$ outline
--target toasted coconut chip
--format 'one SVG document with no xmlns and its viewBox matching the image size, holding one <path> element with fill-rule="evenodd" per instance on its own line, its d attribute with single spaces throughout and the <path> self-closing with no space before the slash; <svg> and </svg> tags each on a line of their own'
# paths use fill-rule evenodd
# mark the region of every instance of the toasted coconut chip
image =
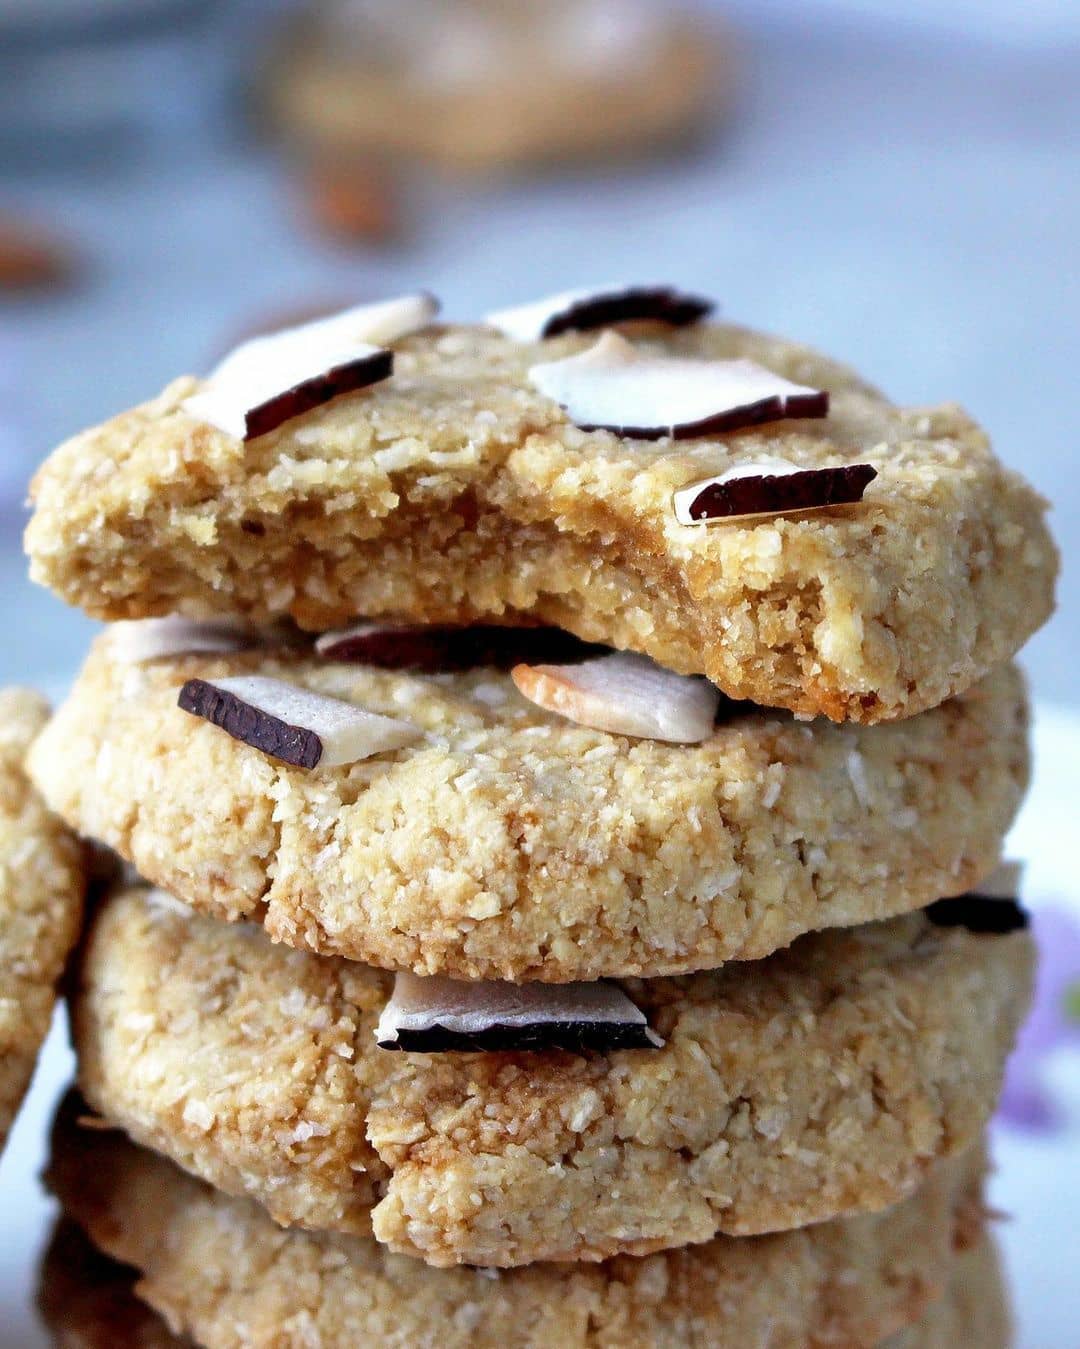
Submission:
<svg viewBox="0 0 1080 1349">
<path fill-rule="evenodd" d="M 675 516 L 679 523 L 689 525 L 826 509 L 861 502 L 866 488 L 877 475 L 877 470 L 868 464 L 861 464 L 807 469 L 778 461 L 763 461 L 732 468 L 717 476 L 698 481 L 676 491 L 673 498 Z"/>
<path fill-rule="evenodd" d="M 713 311 L 714 303 L 704 298 L 683 293 L 670 286 L 634 286 L 612 285 L 592 290 L 581 289 L 559 293 L 525 305 L 496 311 L 487 315 L 485 321 L 515 339 L 526 342 L 553 337 L 568 331 L 586 331 L 634 320 L 651 320 L 675 326 L 685 326 L 698 321 Z"/>
<path fill-rule="evenodd" d="M 572 665 L 517 665 L 510 674 L 519 691 L 529 700 L 576 723 L 615 734 L 679 743 L 699 743 L 711 737 L 720 703 L 720 691 L 700 677 L 675 674 L 645 656 L 631 653 L 616 653 Z"/>
<path fill-rule="evenodd" d="M 107 629 L 110 652 L 113 658 L 122 663 L 137 664 L 163 658 L 194 653 L 226 652 L 247 648 L 257 643 L 258 630 L 242 619 L 189 620 L 179 615 L 171 615 L 160 618 L 115 621 Z"/>
<path fill-rule="evenodd" d="M 973 891 L 961 896 L 936 901 L 925 910 L 927 916 L 937 927 L 961 926 L 975 933 L 1005 934 L 1029 927 L 1029 917 L 1018 898 L 1023 867 L 1018 863 L 1003 862 Z"/>
<path fill-rule="evenodd" d="M 653 440 L 668 437 L 683 439 L 720 433 L 785 418 L 819 418 L 828 415 L 829 393 L 793 383 L 748 360 L 706 360 L 656 356 L 640 349 L 615 332 L 606 332 L 590 350 L 561 360 L 532 367 L 528 375 L 539 391 L 560 404 L 577 427 L 587 431 L 606 430 L 631 438 Z"/>
<path fill-rule="evenodd" d="M 184 710 L 211 722 L 234 738 L 293 765 L 306 768 L 341 766 L 401 747 L 422 737 L 422 730 L 410 723 L 367 712 L 345 701 L 315 693 L 287 682 L 260 676 L 237 676 L 210 681 L 191 679 L 181 688 L 177 704 Z"/>
<path fill-rule="evenodd" d="M 184 402 L 187 413 L 243 440 L 253 439 L 343 394 L 367 387 L 391 376 L 394 355 L 380 346 L 426 325 L 437 311 L 437 303 L 429 295 L 419 294 L 350 309 L 342 313 L 244 343 L 225 358 L 210 375 L 204 387 Z"/>
<path fill-rule="evenodd" d="M 375 1033 L 380 1048 L 413 1052 L 547 1050 L 611 1052 L 623 1048 L 660 1048 L 664 1041 L 649 1028 L 645 1016 L 617 985 L 603 982 L 581 982 L 559 985 L 532 983 L 521 985 L 493 981 L 463 982 L 441 976 L 423 977 L 400 971 L 395 977 L 394 991 L 380 1018 Z"/>
<path fill-rule="evenodd" d="M 509 669 L 518 662 L 583 660 L 606 650 L 600 645 L 587 643 L 556 627 L 514 628 L 486 625 L 463 627 L 420 625 L 363 623 L 344 630 L 324 634 L 315 641 L 316 652 L 328 660 L 361 663 L 387 669 L 408 669 L 433 673 L 461 671 L 481 667 Z"/>
</svg>

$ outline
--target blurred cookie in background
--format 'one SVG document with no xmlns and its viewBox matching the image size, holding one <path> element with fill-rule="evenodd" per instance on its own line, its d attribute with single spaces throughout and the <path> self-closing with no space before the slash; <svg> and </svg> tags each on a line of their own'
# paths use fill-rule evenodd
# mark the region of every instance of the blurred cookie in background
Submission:
<svg viewBox="0 0 1080 1349">
<path fill-rule="evenodd" d="M 281 33 L 262 74 L 262 103 L 280 133 L 296 147 L 325 163 L 327 156 L 404 157 L 430 163 L 455 173 L 490 174 L 652 149 L 698 133 L 729 103 L 733 85 L 730 43 L 712 22 L 683 8 L 657 5 L 647 0 L 501 0 L 310 0 Z"/>
</svg>

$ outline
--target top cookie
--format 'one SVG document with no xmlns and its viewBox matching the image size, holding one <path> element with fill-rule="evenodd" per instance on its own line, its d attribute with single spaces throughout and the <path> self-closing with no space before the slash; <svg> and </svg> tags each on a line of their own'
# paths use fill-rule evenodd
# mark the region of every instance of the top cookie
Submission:
<svg viewBox="0 0 1080 1349">
<path fill-rule="evenodd" d="M 59 820 L 51 815 L 23 772 L 23 761 L 30 743 L 46 722 L 49 712 L 43 700 L 28 690 L 10 689 L 0 692 L 0 1148 L 4 1143 L 31 1076 L 37 1055 L 50 1023 L 57 982 L 80 925 L 84 875 L 80 846 Z"/>
<path fill-rule="evenodd" d="M 31 487 L 36 509 L 26 535 L 33 577 L 100 618 L 240 612 L 258 621 L 289 614 L 305 629 L 329 629 L 362 614 L 436 623 L 544 621 L 613 646 L 640 651 L 678 672 L 705 674 L 730 696 L 808 714 L 870 723 L 908 716 L 961 691 L 1014 652 L 1051 612 L 1056 559 L 1039 496 L 996 460 L 981 430 L 958 408 L 898 409 L 847 370 L 799 346 L 720 324 L 671 327 L 636 325 L 635 349 L 653 374 L 660 358 L 749 359 L 784 378 L 832 394 L 829 415 L 672 440 L 584 430 L 529 377 L 532 368 L 596 348 L 596 331 L 521 342 L 488 327 L 428 327 L 394 341 L 393 376 L 301 413 L 246 441 L 211 424 L 192 396 L 207 389 L 193 378 L 178 380 L 156 400 L 69 441 L 48 459 Z M 678 488 L 763 461 L 804 469 L 870 464 L 877 472 L 860 505 L 701 524 L 680 524 L 673 505 Z M 660 419 L 677 423 L 680 389 L 661 391 Z M 334 388 L 330 369 L 320 383 L 323 398 Z"/>
</svg>

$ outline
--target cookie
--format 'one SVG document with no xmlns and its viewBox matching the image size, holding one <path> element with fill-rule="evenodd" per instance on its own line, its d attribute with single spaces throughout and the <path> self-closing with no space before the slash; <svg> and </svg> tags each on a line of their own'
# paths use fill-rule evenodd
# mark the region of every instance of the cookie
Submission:
<svg viewBox="0 0 1080 1349">
<path fill-rule="evenodd" d="M 50 456 L 31 487 L 36 507 L 26 534 L 32 577 L 99 618 L 136 618 L 173 612 L 242 614 L 259 621 L 288 614 L 307 630 L 333 629 L 359 616 L 393 616 L 425 623 L 545 622 L 612 646 L 645 653 L 675 672 L 704 674 L 733 699 L 869 723 L 912 715 L 966 689 L 1017 650 L 1051 613 L 1056 560 L 1040 497 L 996 460 L 982 431 L 957 407 L 901 410 L 847 370 L 797 345 L 727 326 L 697 323 L 673 329 L 648 324 L 628 350 L 661 380 L 659 415 L 669 422 L 685 384 L 664 385 L 667 360 L 742 359 L 831 396 L 828 415 L 671 441 L 580 429 L 534 382 L 536 368 L 598 347 L 596 331 L 521 342 L 488 327 L 428 327 L 393 342 L 393 374 L 243 441 L 207 422 L 206 402 L 188 401 L 221 388 L 181 378 L 154 401 L 73 439 Z M 764 463 L 807 471 L 868 465 L 876 474 L 859 505 L 698 525 L 676 519 L 675 492 L 718 475 L 756 471 Z M 338 385 L 315 377 L 302 402 L 294 390 L 274 402 L 276 418 L 324 398 Z M 240 363 L 261 381 L 273 373 L 257 349 Z M 386 363 L 350 366 L 350 381 L 375 379 Z M 285 355 L 311 356 L 307 345 L 284 335 Z M 625 396 L 657 380 L 616 380 Z"/>
<path fill-rule="evenodd" d="M 703 745 L 674 745 L 589 730 L 526 701 L 507 675 L 491 668 L 443 676 L 386 671 L 289 652 L 208 653 L 130 664 L 109 637 L 98 643 L 68 700 L 33 750 L 30 768 L 50 804 L 81 832 L 113 846 L 146 877 L 214 916 L 260 921 L 277 941 L 379 965 L 462 977 L 554 981 L 674 973 L 767 955 L 808 930 L 882 918 L 970 888 L 992 867 L 1027 780 L 1026 711 L 1020 676 L 1003 667 L 966 695 L 902 723 L 869 729 L 797 722 L 786 715 L 735 707 Z M 177 707 L 184 681 L 251 673 L 278 678 L 417 725 L 427 739 L 352 765 L 313 770 L 291 767 Z"/>
<path fill-rule="evenodd" d="M 413 158 L 457 173 L 493 173 L 654 147 L 697 130 L 730 97 L 732 78 L 729 44 L 697 18 L 656 10 L 645 0 L 522 0 L 511 6 L 465 0 L 441 7 L 437 23 L 423 0 L 403 0 L 391 7 L 367 0 L 324 0 L 289 24 L 262 76 L 262 103 L 289 141 L 308 151 Z M 633 82 L 633 97 L 626 97 L 627 80 Z"/>
<path fill-rule="evenodd" d="M 183 1349 L 193 1342 L 172 1334 L 164 1320 L 136 1296 L 136 1272 L 99 1252 L 72 1220 L 61 1216 L 55 1227 L 41 1265 L 37 1299 L 40 1314 L 57 1349 Z"/>
<path fill-rule="evenodd" d="M 139 1269 L 139 1295 L 165 1317 L 172 1328 L 210 1349 L 299 1349 L 316 1343 L 326 1349 L 370 1343 L 391 1346 L 614 1346 L 742 1346 L 761 1343 L 768 1332 L 771 1349 L 803 1349 L 808 1344 L 871 1345 L 911 1323 L 945 1292 L 959 1249 L 978 1242 L 981 1224 L 978 1151 L 943 1168 L 912 1198 L 884 1213 L 770 1237 L 715 1240 L 705 1245 L 638 1259 L 628 1257 L 572 1268 L 544 1264 L 514 1271 L 425 1269 L 365 1238 L 282 1231 L 252 1202 L 226 1197 L 112 1133 L 78 1130 L 69 1119 L 60 1123 L 49 1182 L 66 1209 L 105 1253 Z"/>
<path fill-rule="evenodd" d="M 137 1272 L 100 1254 L 71 1220 L 59 1222 L 42 1267 L 39 1291 L 39 1306 L 57 1349 L 183 1349 L 194 1342 L 171 1333 L 165 1321 L 135 1295 Z M 957 1253 L 952 1280 L 944 1297 L 933 1303 L 917 1323 L 881 1342 L 880 1349 L 958 1349 L 958 1345 L 981 1349 L 1007 1349 L 1011 1344 L 1009 1316 L 996 1250 L 990 1237 L 983 1237 L 974 1247 Z M 269 1325 L 257 1344 L 293 1344 L 291 1328 Z M 565 1345 L 625 1345 L 627 1341 L 602 1334 L 564 1341 Z M 718 1328 L 710 1331 L 709 1349 L 744 1348 Z M 698 1343 L 706 1328 L 695 1323 L 678 1342 L 680 1349 Z M 805 1346 L 794 1327 L 785 1327 L 784 1336 L 770 1344 Z M 410 1348 L 441 1345 L 444 1337 L 432 1335 L 410 1341 Z M 381 1344 L 396 1344 L 388 1325 L 380 1323 Z M 521 1341 L 516 1327 L 514 1336 L 503 1341 L 507 1348 L 536 1341 Z M 323 1349 L 329 1349 L 339 1341 L 324 1338 Z"/>
<path fill-rule="evenodd" d="M 999 1255 L 993 1240 L 985 1236 L 976 1246 L 960 1254 L 948 1293 L 945 1298 L 935 1303 L 919 1322 L 888 1340 L 882 1349 L 1010 1349 L 1013 1345 L 1012 1323 Z"/>
<path fill-rule="evenodd" d="M 57 817 L 51 815 L 25 775 L 23 764 L 28 746 L 48 718 L 48 707 L 37 694 L 21 689 L 0 690 L 0 1148 L 5 1141 L 32 1074 L 37 1056 L 50 1024 L 58 982 L 81 921 L 85 877 L 81 847 Z"/>
<path fill-rule="evenodd" d="M 80 1086 L 100 1114 L 225 1191 L 253 1195 L 282 1223 L 363 1233 L 434 1264 L 516 1265 L 538 1260 L 590 1260 L 708 1240 L 717 1232 L 747 1235 L 880 1208 L 911 1193 L 937 1161 L 972 1146 L 994 1108 L 1004 1059 L 1029 998 L 1033 946 L 1024 930 L 998 936 L 936 925 L 922 915 L 808 937 L 765 961 L 677 979 L 627 980 L 620 985 L 645 1015 L 664 1047 L 580 1055 L 562 1051 L 416 1054 L 379 1049 L 374 1029 L 392 987 L 392 975 L 356 963 L 311 956 L 273 945 L 258 928 L 199 918 L 160 891 L 129 889 L 110 898 L 97 913 L 71 997 Z"/>
<path fill-rule="evenodd" d="M 74 1223 L 66 1219 L 59 1224 L 43 1264 L 38 1301 L 56 1349 L 183 1349 L 194 1342 L 172 1334 L 165 1321 L 135 1296 L 136 1272 L 98 1253 Z M 957 1255 L 954 1275 L 945 1296 L 932 1304 L 918 1322 L 881 1342 L 880 1349 L 958 1349 L 958 1345 L 981 1349 L 1007 1349 L 1011 1344 L 1009 1317 L 996 1250 L 987 1236 L 974 1247 Z M 610 1337 L 569 1340 L 566 1344 L 613 1345 Z M 737 1344 L 719 1331 L 721 1338 L 709 1338 L 710 1349 Z M 411 1341 L 417 1347 L 442 1344 L 441 1336 Z M 806 1345 L 789 1330 L 786 1338 L 774 1343 Z M 698 1344 L 696 1326 L 679 1346 Z M 385 1326 L 381 1326 L 382 1344 L 394 1343 Z M 504 1342 L 509 1349 L 523 1341 L 513 1337 Z M 267 1333 L 272 1338 L 277 1332 L 272 1326 Z M 323 1341 L 327 1349 L 337 1341 Z M 275 1343 L 292 1343 L 278 1338 Z"/>
</svg>

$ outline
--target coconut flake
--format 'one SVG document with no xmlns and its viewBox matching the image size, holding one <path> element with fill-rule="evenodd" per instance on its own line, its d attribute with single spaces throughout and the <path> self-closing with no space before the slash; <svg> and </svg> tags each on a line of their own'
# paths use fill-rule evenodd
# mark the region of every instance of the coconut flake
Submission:
<svg viewBox="0 0 1080 1349">
<path fill-rule="evenodd" d="M 380 1017 L 375 1033 L 380 1048 L 416 1052 L 507 1050 L 554 1050 L 610 1052 L 622 1048 L 660 1048 L 664 1041 L 650 1029 L 644 1015 L 618 986 L 603 981 L 554 984 L 531 983 L 519 985 L 498 981 L 462 982 L 442 976 L 422 977 L 406 972 L 396 974 L 393 992 Z"/>
<path fill-rule="evenodd" d="M 367 712 L 343 700 L 322 695 L 284 681 L 260 676 L 238 676 L 209 681 L 192 678 L 181 688 L 177 704 L 184 710 L 211 722 L 236 739 L 295 766 L 307 768 L 340 766 L 403 747 L 423 736 L 421 730 L 411 723 Z"/>
<path fill-rule="evenodd" d="M 700 743 L 712 735 L 720 702 L 719 690 L 700 677 L 679 675 L 664 668 L 646 656 L 633 653 L 616 653 L 571 665 L 517 665 L 510 674 L 519 691 L 531 701 L 578 724 L 620 735 L 679 743 Z"/>
<path fill-rule="evenodd" d="M 106 629 L 110 653 L 119 663 L 138 664 L 168 657 L 196 653 L 219 653 L 239 650 L 253 645 L 258 639 L 257 629 L 243 619 L 189 620 L 177 614 L 164 617 L 139 620 L 122 620 L 114 622 Z"/>
<path fill-rule="evenodd" d="M 1003 861 L 976 887 L 973 893 L 985 898 L 1016 900 L 1020 893 L 1023 871 L 1023 866 L 1020 862 Z"/>
<path fill-rule="evenodd" d="M 383 668 L 416 670 L 433 673 L 460 671 L 483 667 L 507 669 L 520 662 L 582 660 L 605 649 L 585 642 L 555 627 L 513 628 L 489 625 L 455 626 L 364 623 L 322 635 L 315 642 L 316 652 L 328 660 L 355 662 Z"/>
<path fill-rule="evenodd" d="M 1016 862 L 1003 862 L 972 891 L 960 896 L 936 901 L 925 910 L 926 915 L 935 925 L 943 927 L 962 926 L 974 933 L 986 933 L 1000 935 L 1028 928 L 1029 917 L 1018 899 L 1023 867 Z"/>
<path fill-rule="evenodd" d="M 796 384 L 749 360 L 705 360 L 654 355 L 640 349 L 616 332 L 608 332 L 591 349 L 565 359 L 533 366 L 528 376 L 541 393 L 559 403 L 578 427 L 586 431 L 607 430 L 631 438 L 653 440 L 668 437 L 680 439 L 709 435 L 787 418 L 819 418 L 828 415 L 829 393 Z"/>
<path fill-rule="evenodd" d="M 527 342 L 553 337 L 568 331 L 587 331 L 633 320 L 652 320 L 678 327 L 697 322 L 714 310 L 713 301 L 683 293 L 670 286 L 645 286 L 611 285 L 600 288 L 569 290 L 524 305 L 492 312 L 486 316 L 485 322 L 517 340 Z"/>
<path fill-rule="evenodd" d="M 719 475 L 694 482 L 673 493 L 675 519 L 683 525 L 700 525 L 719 520 L 729 521 L 825 509 L 861 502 L 867 485 L 877 476 L 877 470 L 867 463 L 834 467 L 805 468 L 779 460 L 767 459 L 733 467 Z"/>
<path fill-rule="evenodd" d="M 246 342 L 223 359 L 199 391 L 183 402 L 185 412 L 240 439 L 251 440 L 345 393 L 356 391 L 390 377 L 394 355 L 382 346 L 428 324 L 437 312 L 438 304 L 430 295 L 418 294 L 364 306 Z"/>
</svg>

